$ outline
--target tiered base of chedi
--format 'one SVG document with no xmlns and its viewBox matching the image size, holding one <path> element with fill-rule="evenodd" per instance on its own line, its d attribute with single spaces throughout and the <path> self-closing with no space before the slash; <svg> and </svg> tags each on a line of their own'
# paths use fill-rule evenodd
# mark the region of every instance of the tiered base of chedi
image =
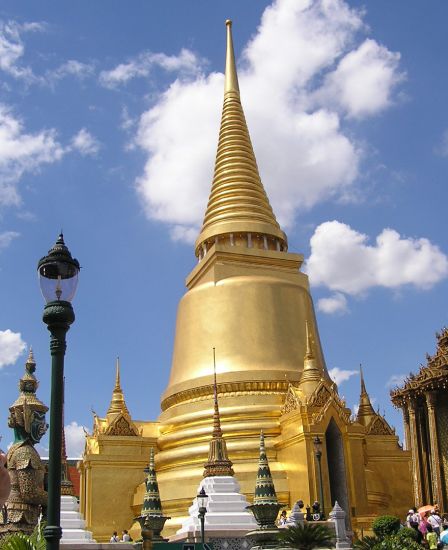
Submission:
<svg viewBox="0 0 448 550">
<path fill-rule="evenodd" d="M 198 492 L 204 489 L 207 496 L 207 502 L 205 518 L 205 531 L 207 535 L 207 540 L 225 538 L 244 538 L 247 532 L 256 529 L 257 525 L 253 516 L 247 509 L 249 503 L 244 495 L 240 493 L 240 486 L 234 476 L 220 476 L 206 477 L 201 481 Z M 201 542 L 201 527 L 199 517 L 199 509 L 198 498 L 196 497 L 189 509 L 189 516 L 183 523 L 181 528 L 174 536 L 170 538 L 170 542 L 178 541 L 195 542 Z"/>
<path fill-rule="evenodd" d="M 61 496 L 61 519 L 62 535 L 61 544 L 89 544 L 97 542 L 93 539 L 92 532 L 85 530 L 85 521 L 79 511 L 79 506 L 76 497 L 72 496 Z"/>
</svg>

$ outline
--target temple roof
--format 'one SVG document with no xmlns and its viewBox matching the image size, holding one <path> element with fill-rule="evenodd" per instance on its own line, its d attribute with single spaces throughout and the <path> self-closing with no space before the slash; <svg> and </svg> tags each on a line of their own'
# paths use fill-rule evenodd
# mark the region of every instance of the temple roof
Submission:
<svg viewBox="0 0 448 550">
<path fill-rule="evenodd" d="M 278 238 L 286 248 L 286 237 L 276 219 L 261 181 L 241 102 L 234 52 L 230 20 L 225 22 L 227 27 L 227 40 L 224 101 L 213 182 L 201 232 L 196 242 L 196 256 L 203 242 L 214 241 L 216 236 L 232 233 L 249 233 L 260 234 Z"/>
<path fill-rule="evenodd" d="M 444 389 L 448 389 L 448 328 L 444 327 L 440 333 L 436 333 L 437 345 L 437 349 L 435 355 L 426 354 L 426 365 L 421 365 L 418 374 L 411 373 L 404 381 L 403 385 L 392 389 L 390 393 L 393 404 L 400 407 L 403 405 L 406 400 L 419 397 L 430 391 Z"/>
</svg>

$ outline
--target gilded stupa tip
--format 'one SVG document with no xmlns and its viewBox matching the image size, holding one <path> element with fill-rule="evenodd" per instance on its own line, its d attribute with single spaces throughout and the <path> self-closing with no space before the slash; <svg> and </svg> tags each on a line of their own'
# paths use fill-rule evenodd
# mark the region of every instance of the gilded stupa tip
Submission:
<svg viewBox="0 0 448 550">
<path fill-rule="evenodd" d="M 304 364 L 302 374 L 299 383 L 299 388 L 309 397 L 317 387 L 323 377 L 323 374 L 321 370 L 317 365 L 313 350 L 313 340 L 307 319 L 306 319 L 305 326 L 306 352 L 304 358 Z"/>
<path fill-rule="evenodd" d="M 313 359 L 314 357 L 312 349 L 312 342 L 311 333 L 310 333 L 308 321 L 306 319 L 305 323 L 306 339 L 306 352 L 305 359 Z"/>
<path fill-rule="evenodd" d="M 366 387 L 362 367 L 360 364 L 360 398 L 359 407 L 356 419 L 358 422 L 366 426 L 371 422 L 372 418 L 376 416 L 377 414 L 374 409 L 371 402 L 370 397 L 366 389 Z"/>
<path fill-rule="evenodd" d="M 287 250 L 287 240 L 277 221 L 262 183 L 240 99 L 240 93 L 235 58 L 231 22 L 227 19 L 226 24 L 227 41 L 224 86 L 224 100 L 212 187 L 200 235 L 196 241 L 195 253 L 201 259 L 213 244 L 220 241 L 232 245 L 252 247 L 256 240 L 260 241 L 265 249 L 283 251 Z"/>
<path fill-rule="evenodd" d="M 231 92 L 239 94 L 239 87 L 236 66 L 233 42 L 232 29 L 232 20 L 226 20 L 227 36 L 226 60 L 225 73 L 225 94 Z"/>
<path fill-rule="evenodd" d="M 114 390 L 118 390 L 121 391 L 120 369 L 120 361 L 119 356 L 117 356 L 116 361 L 116 371 L 115 382 L 115 386 Z"/>
<path fill-rule="evenodd" d="M 116 362 L 115 385 L 112 393 L 112 397 L 109 408 L 106 415 L 122 413 L 123 412 L 129 415 L 129 412 L 126 405 L 123 392 L 121 387 L 120 372 L 120 360 L 117 356 Z"/>
<path fill-rule="evenodd" d="M 359 365 L 360 377 L 361 391 L 361 395 L 368 395 L 367 392 L 366 388 L 365 383 L 362 366 L 361 364 Z"/>
</svg>

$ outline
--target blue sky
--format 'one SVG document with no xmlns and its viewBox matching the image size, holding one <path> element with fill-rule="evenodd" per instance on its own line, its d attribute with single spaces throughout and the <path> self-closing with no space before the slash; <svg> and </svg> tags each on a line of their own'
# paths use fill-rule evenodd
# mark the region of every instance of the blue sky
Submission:
<svg viewBox="0 0 448 550">
<path fill-rule="evenodd" d="M 0 10 L 0 407 L 0 432 L 4 448 L 11 439 L 6 410 L 16 397 L 28 345 L 33 345 L 40 385 L 39 396 L 49 405 L 49 336 L 41 319 L 43 304 L 36 277 L 36 262 L 53 244 L 61 227 L 69 247 L 83 267 L 74 304 L 77 319 L 69 333 L 66 363 L 66 420 L 70 455 L 79 452 L 83 426 L 92 427 L 91 407 L 101 416 L 106 412 L 112 391 L 116 355 L 121 357 L 122 385 L 134 419 L 156 419 L 169 374 L 177 304 L 184 291 L 184 279 L 195 264 L 192 244 L 200 226 L 211 180 L 221 111 L 226 18 L 233 19 L 242 99 L 262 178 L 277 216 L 288 235 L 290 250 L 305 254 L 327 365 L 342 381 L 339 387 L 350 408 L 356 404 L 359 392 L 358 364 L 363 363 L 368 390 L 388 419 L 401 431 L 401 418 L 388 401 L 390 382 L 415 369 L 435 347 L 434 332 L 447 323 L 448 238 L 446 228 L 448 133 L 446 56 L 448 39 L 445 27 L 448 5 L 441 0 L 428 3 L 407 0 L 364 2 L 278 0 L 274 2 L 137 1 L 133 2 L 20 3 L 5 0 Z"/>
</svg>

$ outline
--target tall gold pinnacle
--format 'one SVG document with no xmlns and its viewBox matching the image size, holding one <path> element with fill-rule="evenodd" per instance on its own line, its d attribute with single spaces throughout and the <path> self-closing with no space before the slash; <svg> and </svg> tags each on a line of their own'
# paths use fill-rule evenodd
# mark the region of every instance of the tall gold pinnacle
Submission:
<svg viewBox="0 0 448 550">
<path fill-rule="evenodd" d="M 367 426 L 376 415 L 370 400 L 369 394 L 367 392 L 364 379 L 362 367 L 360 364 L 360 371 L 361 387 L 360 400 L 359 407 L 356 420 L 363 425 Z"/>
<path fill-rule="evenodd" d="M 208 460 L 204 467 L 204 477 L 219 476 L 233 476 L 232 463 L 228 457 L 227 449 L 225 440 L 223 438 L 220 422 L 220 418 L 218 402 L 217 390 L 216 367 L 215 348 L 213 348 L 214 378 L 214 407 L 213 426 L 212 439 L 209 445 L 209 451 Z"/>
<path fill-rule="evenodd" d="M 306 340 L 306 351 L 304 359 L 304 364 L 302 374 L 299 383 L 299 388 L 308 396 L 312 394 L 323 377 L 323 374 L 317 365 L 313 349 L 313 340 L 309 328 L 308 321 L 305 322 Z"/>
<path fill-rule="evenodd" d="M 120 413 L 123 412 L 129 414 L 125 401 L 123 392 L 121 387 L 120 376 L 120 361 L 118 356 L 116 362 L 116 370 L 115 385 L 113 391 L 111 402 L 108 410 L 107 415 Z"/>
<path fill-rule="evenodd" d="M 235 60 L 230 20 L 225 22 L 227 27 L 227 40 L 224 101 L 214 175 L 211 192 L 201 232 L 196 242 L 196 253 L 198 257 L 204 244 L 207 249 L 217 238 L 231 234 L 243 236 L 261 236 L 277 243 L 279 248 L 286 249 L 287 240 L 276 219 L 261 181 L 244 114 L 241 103 Z"/>
</svg>

